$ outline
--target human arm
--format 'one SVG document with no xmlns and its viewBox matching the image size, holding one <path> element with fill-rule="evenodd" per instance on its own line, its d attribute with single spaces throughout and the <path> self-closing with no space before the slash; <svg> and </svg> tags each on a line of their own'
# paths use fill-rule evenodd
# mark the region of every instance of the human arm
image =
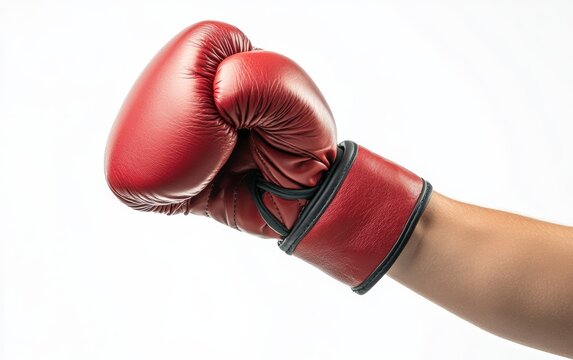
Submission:
<svg viewBox="0 0 573 360">
<path fill-rule="evenodd" d="M 177 35 L 150 62 L 126 99 L 110 135 L 106 152 L 105 170 L 109 187 L 119 199 L 134 209 L 170 214 L 189 213 L 207 216 L 238 230 L 278 240 L 281 249 L 312 264 L 361 293 L 365 293 L 399 259 L 392 273 L 400 281 L 462 316 L 504 336 L 534 344 L 533 339 L 547 327 L 551 327 L 550 335 L 563 335 L 563 320 L 550 318 L 571 305 L 551 302 L 567 300 L 567 287 L 550 288 L 542 302 L 538 292 L 548 278 L 571 279 L 571 271 L 550 270 L 547 266 L 566 268 L 571 255 L 571 247 L 564 251 L 553 247 L 568 247 L 564 240 L 545 249 L 549 236 L 540 226 L 523 224 L 511 215 L 488 215 L 492 210 L 479 210 L 446 199 L 437 194 L 412 239 L 411 235 L 431 196 L 431 185 L 415 174 L 351 141 L 338 145 L 333 115 L 318 88 L 300 66 L 284 56 L 255 48 L 241 31 L 228 24 L 208 21 L 193 25 Z M 527 333 L 520 331 L 523 322 L 534 321 L 546 314 L 547 323 Z M 527 263 L 533 257 L 540 265 Z M 400 253 L 410 238 L 406 252 Z"/>
<path fill-rule="evenodd" d="M 573 357 L 573 228 L 545 222 L 505 212 L 475 206 L 456 201 L 434 192 L 427 208 L 407 245 L 388 273 L 393 278 L 414 291 L 461 317 L 494 334 L 522 344 L 565 356 Z"/>
</svg>

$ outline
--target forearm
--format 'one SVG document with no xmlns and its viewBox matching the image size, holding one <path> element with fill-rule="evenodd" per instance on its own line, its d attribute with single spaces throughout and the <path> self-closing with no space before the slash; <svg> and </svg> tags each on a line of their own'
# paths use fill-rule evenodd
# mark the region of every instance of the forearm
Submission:
<svg viewBox="0 0 573 360">
<path fill-rule="evenodd" d="M 461 203 L 435 193 L 408 245 L 389 272 L 390 276 L 416 292 L 480 327 L 505 338 L 530 346 L 567 356 L 573 356 L 573 228 L 543 222 L 512 214 Z"/>
</svg>

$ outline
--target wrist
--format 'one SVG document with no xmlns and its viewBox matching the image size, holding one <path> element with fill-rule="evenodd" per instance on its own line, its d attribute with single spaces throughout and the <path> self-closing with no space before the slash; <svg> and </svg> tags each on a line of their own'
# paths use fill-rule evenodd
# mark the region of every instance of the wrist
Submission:
<svg viewBox="0 0 573 360">
<path fill-rule="evenodd" d="M 437 203 L 440 202 L 443 197 L 438 193 L 434 192 L 431 197 L 425 210 L 419 220 L 408 242 L 402 252 L 388 272 L 389 276 L 397 280 L 402 278 L 409 272 L 413 265 L 419 257 L 423 249 L 425 242 L 430 238 L 432 231 L 435 227 L 437 212 Z"/>
</svg>

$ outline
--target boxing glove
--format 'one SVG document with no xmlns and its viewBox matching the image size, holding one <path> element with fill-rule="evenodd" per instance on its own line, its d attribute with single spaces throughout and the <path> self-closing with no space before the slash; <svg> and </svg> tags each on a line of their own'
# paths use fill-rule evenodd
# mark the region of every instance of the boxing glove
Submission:
<svg viewBox="0 0 573 360">
<path fill-rule="evenodd" d="M 191 213 L 205 215 L 236 229 L 265 237 L 277 238 L 281 249 L 305 260 L 352 287 L 355 292 L 363 294 L 388 270 L 407 242 L 430 197 L 431 185 L 411 172 L 349 141 L 337 145 L 335 124 L 329 106 L 312 80 L 296 63 L 281 55 L 255 48 L 241 31 L 231 25 L 210 21 L 196 24 L 179 33 L 155 56 L 138 79 L 124 103 L 112 129 L 106 149 L 105 169 L 108 186 L 120 200 L 134 209 L 170 214 Z"/>
</svg>

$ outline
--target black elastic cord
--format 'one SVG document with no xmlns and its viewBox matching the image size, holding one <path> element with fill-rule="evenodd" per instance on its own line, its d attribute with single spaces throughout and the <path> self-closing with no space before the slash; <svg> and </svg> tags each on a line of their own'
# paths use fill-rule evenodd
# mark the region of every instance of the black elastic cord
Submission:
<svg viewBox="0 0 573 360">
<path fill-rule="evenodd" d="M 289 189 L 283 188 L 273 184 L 267 182 L 259 175 L 257 179 L 256 185 L 260 190 L 265 191 L 278 196 L 284 199 L 288 200 L 307 199 L 311 199 L 315 195 L 318 190 L 318 186 L 302 189 Z"/>
<path fill-rule="evenodd" d="M 272 194 L 287 200 L 312 199 L 320 187 L 318 186 L 302 189 L 289 189 L 280 187 L 264 180 L 260 173 L 254 173 L 250 176 L 249 183 L 250 190 L 257 208 L 259 212 L 267 224 L 275 231 L 283 237 L 285 237 L 289 234 L 289 230 L 280 220 L 275 217 L 263 202 L 263 197 L 265 192 Z"/>
</svg>

